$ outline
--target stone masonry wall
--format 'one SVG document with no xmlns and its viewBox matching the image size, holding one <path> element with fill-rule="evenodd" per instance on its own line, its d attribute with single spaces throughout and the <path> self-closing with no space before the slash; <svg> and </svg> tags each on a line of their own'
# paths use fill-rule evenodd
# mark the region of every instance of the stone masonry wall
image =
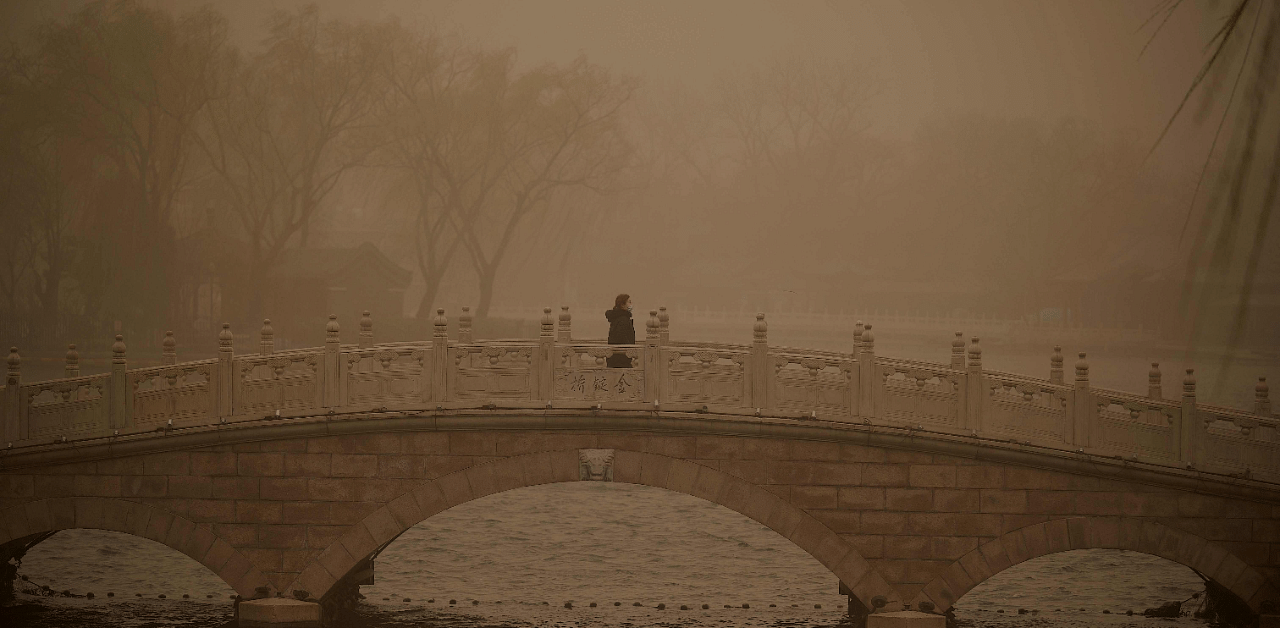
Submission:
<svg viewBox="0 0 1280 628">
<path fill-rule="evenodd" d="M 252 567 L 220 567 L 233 587 L 252 590 L 259 572 L 275 589 L 284 591 L 322 552 L 354 524 L 423 483 L 472 466 L 523 454 L 594 448 L 650 453 L 690 461 L 757 485 L 812 516 L 849 543 L 908 601 L 950 569 L 963 569 L 971 586 L 1004 566 L 995 561 L 965 572 L 958 561 L 991 541 L 1033 525 L 1075 517 L 1088 517 L 1095 521 L 1158 523 L 1225 550 L 1210 576 L 1223 579 L 1256 608 L 1261 599 L 1275 599 L 1280 580 L 1280 505 L 1240 501 L 1133 483 L 926 453 L 834 443 L 727 436 L 678 436 L 636 433 L 494 432 L 405 432 L 316 438 L 211 447 L 0 474 L 0 507 L 8 541 L 43 525 L 19 505 L 76 498 L 105 498 L 143 505 L 173 517 L 148 536 L 177 547 L 203 562 L 220 538 Z M 106 529 L 143 531 L 131 509 L 110 507 L 98 516 Z M 1167 557 L 1189 565 L 1195 557 L 1178 555 L 1176 548 Z M 666 485 L 664 477 L 645 484 Z"/>
</svg>

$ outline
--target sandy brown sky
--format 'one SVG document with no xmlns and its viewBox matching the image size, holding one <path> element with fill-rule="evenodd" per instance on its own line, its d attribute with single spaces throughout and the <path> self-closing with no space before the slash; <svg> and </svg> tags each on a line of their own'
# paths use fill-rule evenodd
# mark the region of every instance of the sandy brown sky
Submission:
<svg viewBox="0 0 1280 628">
<path fill-rule="evenodd" d="M 971 112 L 1055 120 L 1064 116 L 1091 117 L 1107 126 L 1132 128 L 1149 144 L 1174 108 L 1201 61 L 1201 49 L 1213 26 L 1211 3 L 1191 2 L 1179 12 L 1144 55 L 1139 54 L 1153 29 L 1142 25 L 1159 3 L 1155 0 L 848 0 L 770 2 L 751 0 L 725 2 L 548 0 L 525 2 L 510 0 L 326 0 L 319 3 L 327 15 L 379 19 L 394 14 L 411 23 L 436 23 L 487 45 L 517 47 L 523 62 L 565 61 L 583 52 L 596 62 L 656 81 L 679 80 L 696 86 L 735 66 L 751 66 L 781 55 L 851 56 L 871 63 L 882 91 L 873 116 L 875 132 L 901 137 L 912 132 L 924 118 Z M 250 44 L 262 35 L 261 23 L 271 10 L 302 6 L 303 0 L 218 0 L 211 4 L 229 17 L 238 40 Z M 57 16 L 82 5 L 84 0 L 6 0 L 3 16 L 11 33 L 41 17 Z M 1185 123 L 1161 155 L 1161 159 L 1189 158 L 1193 148 L 1203 146 L 1204 131 Z M 204 3 L 197 0 L 146 0 L 181 11 Z"/>
</svg>

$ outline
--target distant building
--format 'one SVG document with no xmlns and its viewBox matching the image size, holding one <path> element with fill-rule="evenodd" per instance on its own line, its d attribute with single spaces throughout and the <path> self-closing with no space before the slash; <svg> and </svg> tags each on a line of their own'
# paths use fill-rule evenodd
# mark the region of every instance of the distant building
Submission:
<svg viewBox="0 0 1280 628">
<path fill-rule="evenodd" d="M 264 308 L 267 316 L 291 328 L 301 325 L 322 330 L 322 323 L 329 314 L 336 314 L 345 330 L 355 330 L 363 310 L 370 310 L 379 321 L 402 319 L 405 291 L 412 278 L 412 272 L 391 261 L 373 244 L 366 242 L 356 247 L 290 249 L 283 252 L 279 262 L 268 272 Z"/>
<path fill-rule="evenodd" d="M 327 315 L 338 314 L 345 343 L 354 338 L 362 312 L 369 309 L 385 333 L 403 319 L 404 297 L 413 273 L 390 260 L 373 244 L 366 242 L 354 247 L 286 249 L 264 278 L 262 307 L 259 313 L 248 312 L 250 299 L 245 280 L 248 276 L 247 247 L 239 238 L 215 230 L 201 229 L 178 241 L 180 253 L 175 275 L 178 288 L 174 319 L 179 321 L 178 332 L 195 344 L 212 343 L 216 329 L 224 322 L 232 322 L 238 342 L 242 339 L 254 347 L 262 317 L 271 319 L 281 346 L 288 346 L 290 340 L 313 342 L 322 337 Z"/>
</svg>

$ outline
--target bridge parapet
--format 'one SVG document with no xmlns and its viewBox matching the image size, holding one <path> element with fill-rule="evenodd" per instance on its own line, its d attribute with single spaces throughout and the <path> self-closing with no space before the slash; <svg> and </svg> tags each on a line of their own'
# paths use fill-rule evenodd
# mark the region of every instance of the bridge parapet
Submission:
<svg viewBox="0 0 1280 628">
<path fill-rule="evenodd" d="M 1194 373 L 1188 369 L 1181 399 L 1161 399 L 1159 369 L 1153 365 L 1146 395 L 1090 387 L 1088 362 L 1081 353 L 1074 382 L 1064 383 L 1062 351 L 1055 346 L 1048 379 L 982 369 L 979 338 L 966 343 L 958 332 L 947 364 L 877 356 L 871 324 L 856 327 L 852 353 L 770 346 L 764 314 L 757 315 L 751 344 L 671 342 L 668 312 L 651 311 L 642 343 L 626 346 L 573 338 L 567 307 L 555 319 L 547 307 L 538 339 L 473 339 L 467 312 L 456 341 L 449 341 L 449 320 L 438 309 L 432 340 L 374 344 L 372 317 L 360 319 L 360 344 L 340 344 L 336 317 L 327 321 L 324 347 L 275 351 L 269 321 L 264 321 L 259 353 L 236 355 L 229 325 L 220 330 L 218 358 L 178 363 L 168 336 L 162 366 L 128 370 L 123 339 L 117 340 L 110 373 L 21 383 L 21 357 L 11 349 L 2 400 L 5 450 L 15 452 L 94 440 L 162 436 L 185 428 L 234 425 L 270 417 L 289 418 L 386 410 L 410 412 L 471 405 L 517 404 L 532 407 L 652 407 L 656 413 L 679 404 L 719 414 L 800 417 L 815 420 L 887 426 L 990 439 L 1280 483 L 1280 421 L 1271 411 L 1265 380 L 1258 383 L 1254 408 L 1247 410 L 1197 404 Z"/>
</svg>

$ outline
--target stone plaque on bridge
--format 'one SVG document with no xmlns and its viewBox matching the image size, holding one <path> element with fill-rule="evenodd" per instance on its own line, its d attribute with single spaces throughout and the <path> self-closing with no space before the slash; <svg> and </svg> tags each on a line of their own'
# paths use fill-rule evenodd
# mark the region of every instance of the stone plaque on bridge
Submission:
<svg viewBox="0 0 1280 628">
<path fill-rule="evenodd" d="M 580 481 L 613 481 L 613 474 L 614 449 L 579 449 L 579 457 Z"/>
</svg>

